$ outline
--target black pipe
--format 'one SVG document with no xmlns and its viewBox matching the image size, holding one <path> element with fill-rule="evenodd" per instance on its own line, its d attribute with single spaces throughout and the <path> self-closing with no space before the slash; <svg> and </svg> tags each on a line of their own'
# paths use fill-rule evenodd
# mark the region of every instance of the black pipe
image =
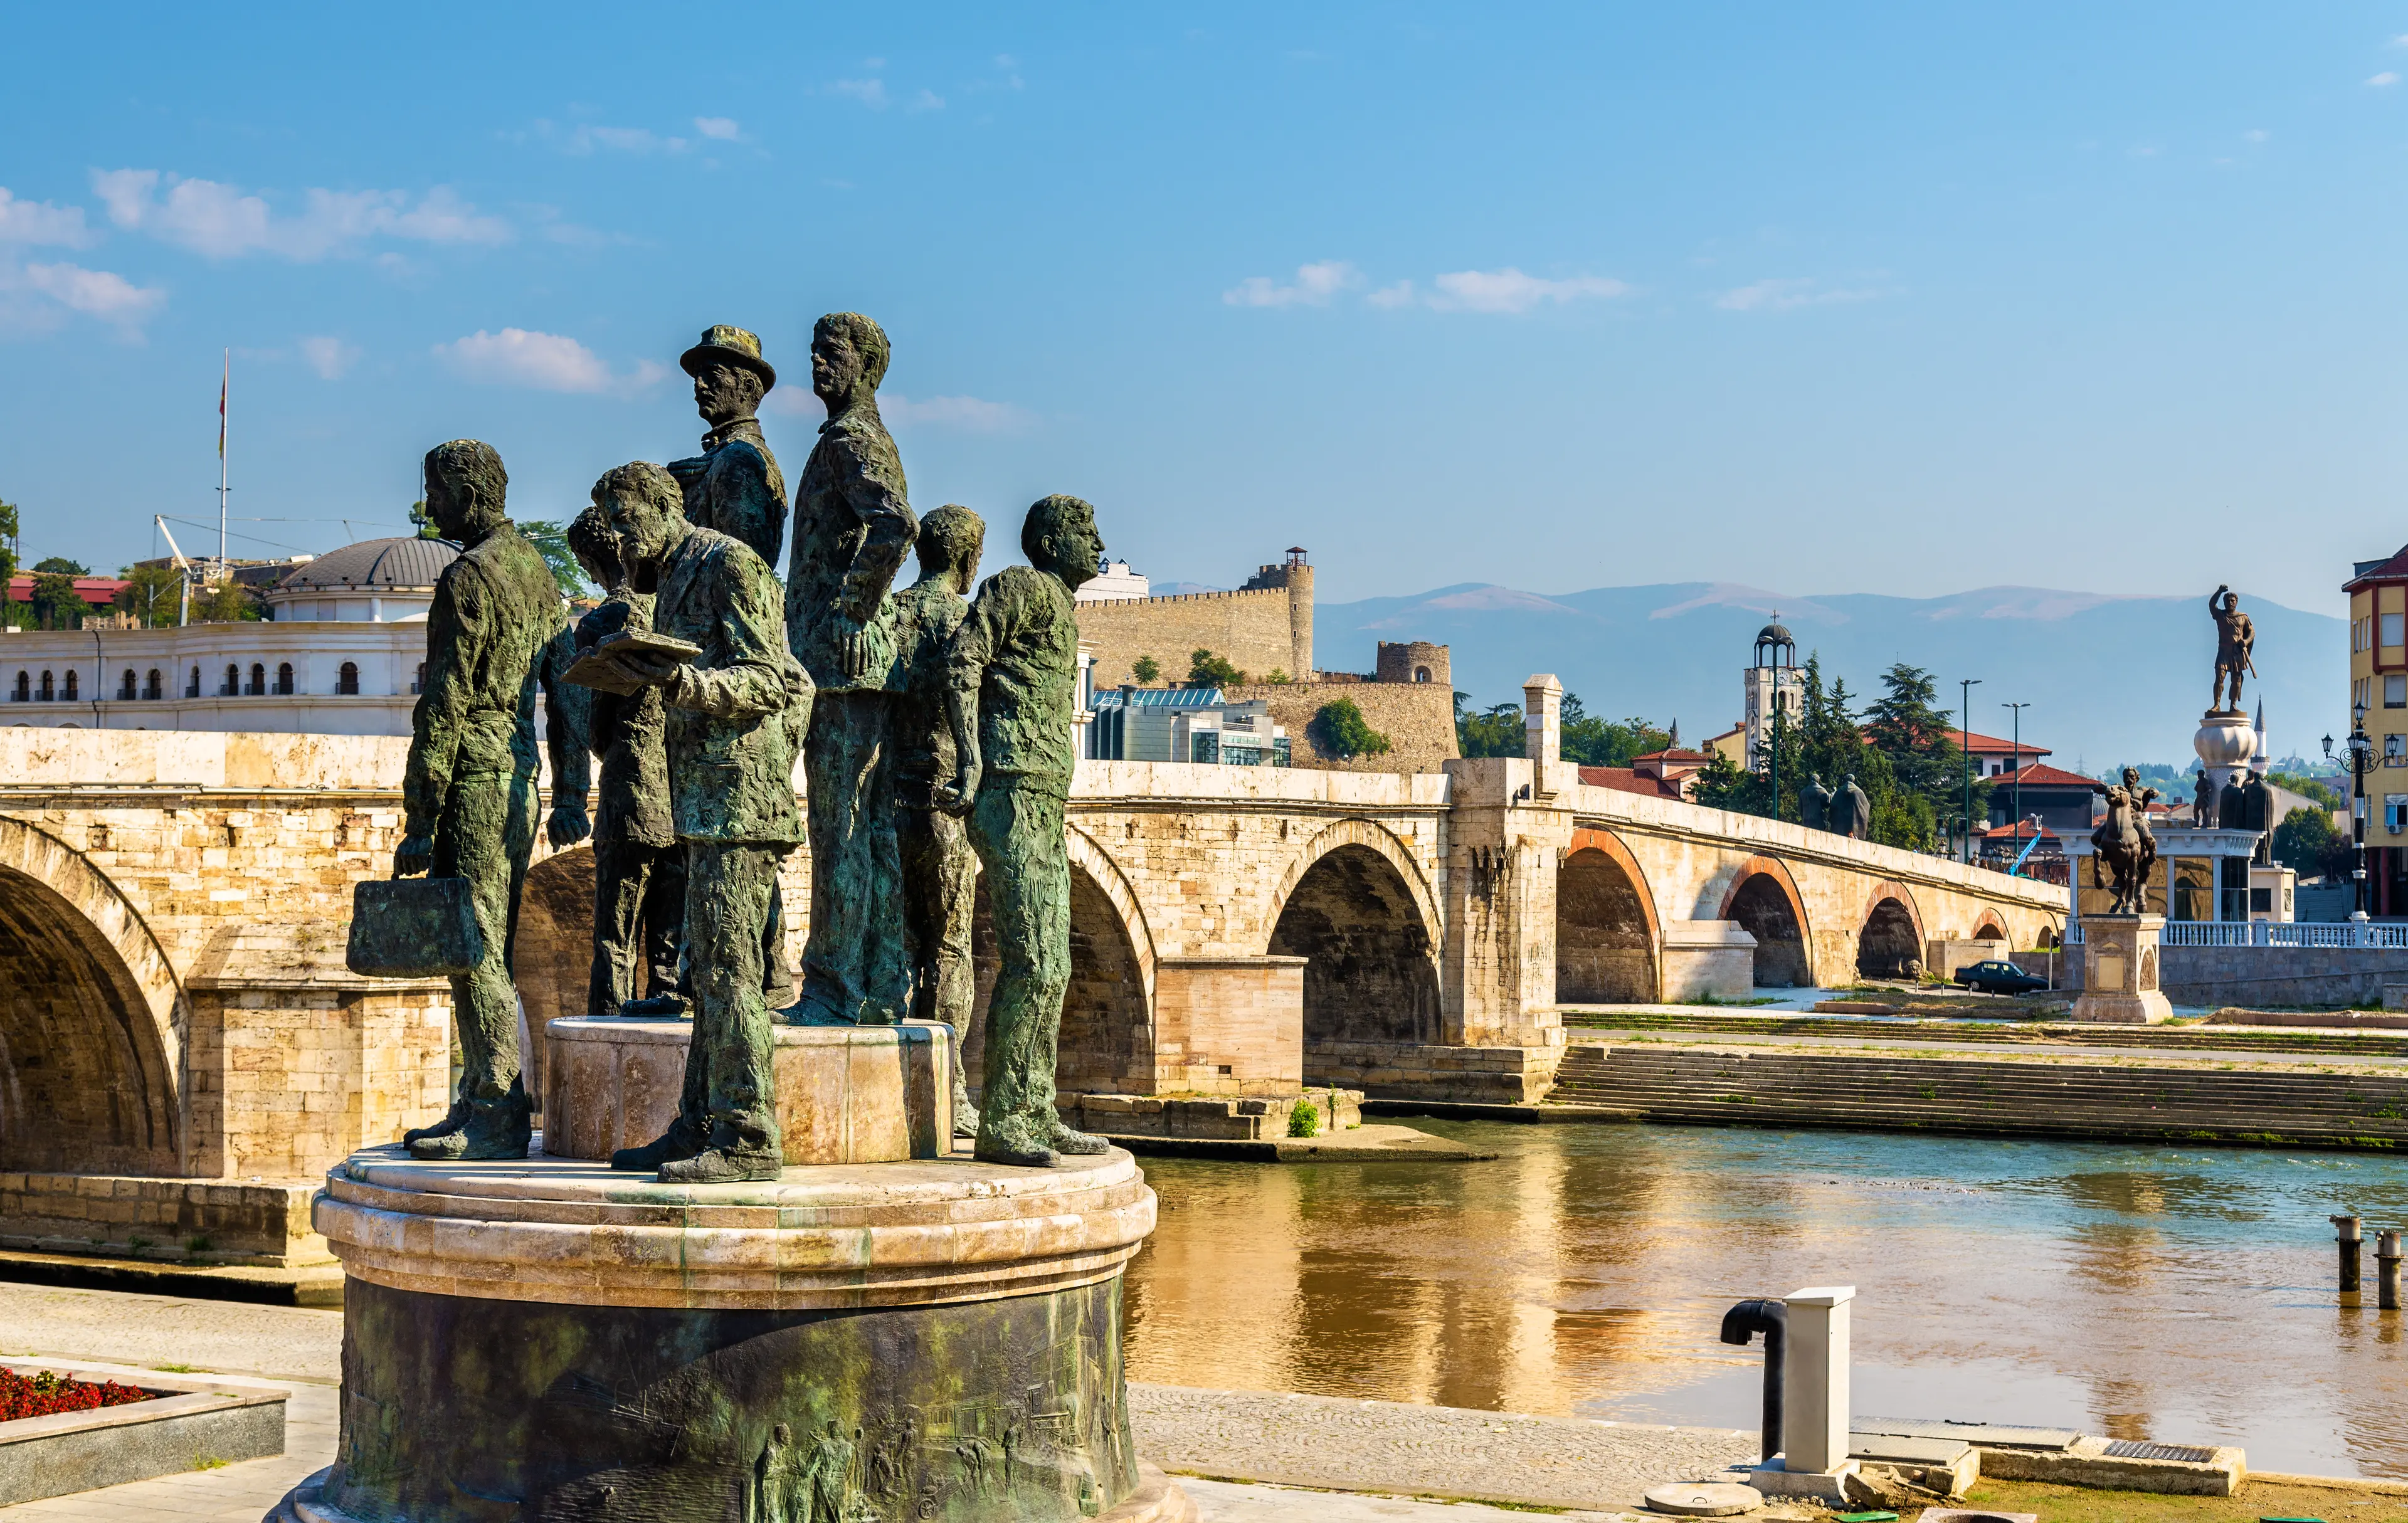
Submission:
<svg viewBox="0 0 2408 1523">
<path fill-rule="evenodd" d="M 1727 1312 L 1721 1326 L 1720 1341 L 1727 1344 L 1745 1346 L 1759 1332 L 1764 1335 L 1766 1351 L 1763 1376 L 1760 1464 L 1770 1467 L 1783 1448 L 1786 1304 L 1774 1299 L 1740 1301 Z"/>
<path fill-rule="evenodd" d="M 2328 1217 L 2336 1228 L 2338 1256 L 2338 1289 L 2344 1295 L 2356 1295 L 2360 1291 L 2361 1274 L 2360 1257 L 2362 1242 L 2361 1218 L 2357 1215 L 2334 1215 Z"/>
</svg>

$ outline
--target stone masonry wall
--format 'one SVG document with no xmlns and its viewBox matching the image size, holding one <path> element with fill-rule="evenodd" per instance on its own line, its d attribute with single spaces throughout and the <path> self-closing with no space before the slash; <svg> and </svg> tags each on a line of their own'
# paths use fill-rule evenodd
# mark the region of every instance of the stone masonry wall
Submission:
<svg viewBox="0 0 2408 1523">
<path fill-rule="evenodd" d="M 1458 754 L 1451 687 L 1441 683 L 1357 682 L 1278 684 L 1254 683 L 1224 690 L 1229 701 L 1268 700 L 1272 721 L 1287 729 L 1294 767 L 1336 771 L 1435 773 Z M 1341 697 L 1354 703 L 1371 727 L 1390 739 L 1392 749 L 1384 754 L 1344 759 L 1322 754 L 1312 739 L 1312 722 L 1321 707 Z"/>
<path fill-rule="evenodd" d="M 1076 611 L 1081 639 L 1096 647 L 1095 684 L 1098 691 L 1137 681 L 1131 668 L 1138 656 L 1151 654 L 1160 666 L 1163 679 L 1184 680 L 1194 649 L 1206 647 L 1257 680 L 1277 668 L 1294 679 L 1305 675 L 1296 670 L 1287 588 L 1221 592 L 1138 599 L 1099 600 L 1079 603 Z"/>
</svg>

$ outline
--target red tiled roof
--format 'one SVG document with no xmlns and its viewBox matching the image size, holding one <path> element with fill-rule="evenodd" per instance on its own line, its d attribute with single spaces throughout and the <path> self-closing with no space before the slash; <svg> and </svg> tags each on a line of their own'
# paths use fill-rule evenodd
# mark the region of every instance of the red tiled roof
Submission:
<svg viewBox="0 0 2408 1523">
<path fill-rule="evenodd" d="M 1986 735 L 1982 732 L 1967 732 L 1951 726 L 1944 730 L 1944 738 L 1954 744 L 1957 744 L 1970 754 L 1985 756 L 1994 755 L 2040 757 L 2053 754 L 2052 750 L 2036 742 L 2017 742 L 2011 739 Z M 1867 739 L 1870 740 L 1870 729 L 1864 730 Z"/>
<path fill-rule="evenodd" d="M 1632 769 L 1582 766 L 1578 770 L 1581 783 L 1584 784 L 1656 797 L 1679 798 L 1683 796 L 1677 783 L 1641 774 Z"/>
<path fill-rule="evenodd" d="M 112 605 L 118 593 L 132 583 L 120 579 L 97 577 L 78 577 L 73 579 L 76 592 L 87 604 L 96 607 L 107 607 Z M 30 602 L 36 573 L 20 572 L 11 577 L 7 588 L 7 598 L 14 602 Z"/>
<path fill-rule="evenodd" d="M 2355 576 L 2341 589 L 2345 593 L 2353 592 L 2372 582 L 2408 578 L 2408 545 L 2390 557 L 2361 575 Z"/>
<path fill-rule="evenodd" d="M 1672 763 L 1692 763 L 1701 768 L 1712 761 L 1713 754 L 1701 751 L 1695 751 L 1684 748 L 1676 750 L 1667 749 L 1634 756 L 1633 761 L 1659 761 Z"/>
<path fill-rule="evenodd" d="M 2035 762 L 2027 765 L 2017 771 L 2003 772 L 1983 780 L 1995 789 L 2005 789 L 2019 782 L 2026 786 L 2076 786 L 2089 788 L 2096 780 L 2073 772 Z"/>
<path fill-rule="evenodd" d="M 2000 824 L 1978 827 L 1976 834 L 1985 840 L 2001 837 L 2010 838 L 2018 841 L 2033 838 L 2034 831 L 2028 822 L 2014 825 Z M 2057 832 L 2042 826 L 2037 831 L 2037 839 L 2044 841 L 2059 839 Z"/>
</svg>

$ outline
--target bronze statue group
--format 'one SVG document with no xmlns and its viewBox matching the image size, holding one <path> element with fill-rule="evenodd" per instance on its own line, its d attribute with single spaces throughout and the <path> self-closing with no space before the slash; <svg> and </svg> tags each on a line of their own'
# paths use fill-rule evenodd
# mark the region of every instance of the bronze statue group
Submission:
<svg viewBox="0 0 2408 1523">
<path fill-rule="evenodd" d="M 1104 550 L 1088 503 L 1050 496 L 1027 510 L 1021 544 L 1031 565 L 1009 567 L 968 597 L 982 549 L 983 521 L 959 505 L 916 519 L 875 395 L 890 358 L 886 335 L 866 316 L 838 312 L 816 324 L 810 384 L 828 413 L 793 497 L 793 538 L 782 584 L 775 569 L 788 525 L 787 488 L 756 415 L 776 377 L 752 333 L 714 325 L 681 359 L 708 427 L 698 457 L 610 468 L 566 535 L 573 553 L 608 597 L 570 628 L 541 553 L 506 518 L 507 473 L 489 444 L 455 439 L 424 457 L 427 513 L 464 552 L 440 577 L 430 615 L 427 674 L 415 712 L 395 874 L 466 878 L 484 949 L 480 965 L 452 979 L 464 1063 L 457 1097 L 442 1122 L 404 1134 L 412 1155 L 428 1159 L 523 1158 L 532 1136 L 509 958 L 536 828 L 536 697 L 544 695 L 555 804 L 546 826 L 555 849 L 593 837 L 596 905 L 589 1009 L 594 1014 L 690 1015 L 694 1025 L 678 1117 L 661 1138 L 613 1156 L 612 1166 L 686 1184 L 775 1179 L 782 1164 L 771 1072 L 775 1023 L 879 1027 L 915 1017 L 954 1027 L 954 1128 L 986 1162 L 1039 1166 L 1107 1147 L 1058 1120 L 1052 1076 L 1069 954 L 1066 804 L 1072 769 L 1077 635 L 1073 596 Z M 972 1007 L 971 897 L 983 869 L 1001 964 L 987 1014 L 980 1105 L 970 1109 L 957 1052 Z M 811 893 L 799 989 L 785 966 L 779 866 L 809 835 Z M 599 762 L 599 805 L 588 822 L 589 757 Z M 809 808 L 798 810 L 791 778 L 800 755 Z M 916 543 L 919 580 L 892 585 Z"/>
</svg>

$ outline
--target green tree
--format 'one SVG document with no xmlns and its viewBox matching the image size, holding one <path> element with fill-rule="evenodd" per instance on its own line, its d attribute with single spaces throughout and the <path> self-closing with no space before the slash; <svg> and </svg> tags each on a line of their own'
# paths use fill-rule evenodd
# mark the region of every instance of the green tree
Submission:
<svg viewBox="0 0 2408 1523">
<path fill-rule="evenodd" d="M 195 589 L 192 601 L 190 616 L 193 623 L 258 622 L 264 615 L 263 605 L 248 587 L 230 578 L 222 582 Z"/>
<path fill-rule="evenodd" d="M 175 626 L 179 612 L 183 573 L 175 567 L 135 566 L 122 568 L 120 574 L 129 584 L 120 590 L 115 600 L 118 609 L 136 617 L 145 627 Z"/>
<path fill-rule="evenodd" d="M 427 512 L 425 501 L 422 498 L 413 502 L 408 510 L 408 518 L 416 527 L 416 537 L 422 539 L 439 540 L 443 537 Z"/>
<path fill-rule="evenodd" d="M 2275 859 L 2304 877 L 2322 876 L 2329 880 L 2346 879 L 2356 865 L 2356 852 L 2351 839 L 2335 828 L 2328 812 L 2303 806 L 2293 808 L 2277 826 L 2271 849 Z"/>
<path fill-rule="evenodd" d="M 1224 687 L 1244 685 L 1247 674 L 1224 657 L 1217 656 L 1208 649 L 1197 648 L 1192 652 L 1188 681 L 1195 684 Z"/>
<path fill-rule="evenodd" d="M 1955 741 L 1957 719 L 1937 706 L 1936 685 L 1928 670 L 1900 662 L 1881 675 L 1885 693 L 1866 710 L 1864 730 L 1871 748 L 1886 758 L 1899 789 L 1923 800 L 1936 830 L 1940 821 L 1953 819 L 1963 811 L 1966 783 L 1964 755 Z M 1989 785 L 1976 779 L 1971 784 L 1971 808 L 1975 821 L 1985 819 Z"/>
<path fill-rule="evenodd" d="M 1161 671 L 1160 663 L 1152 654 L 1140 654 L 1132 665 L 1132 675 L 1139 683 L 1150 685 L 1159 679 Z"/>
<path fill-rule="evenodd" d="M 1466 758 L 1506 756 L 1518 757 L 1524 754 L 1525 723 L 1521 706 L 1502 703 L 1484 711 L 1473 711 L 1467 707 L 1470 695 L 1458 690 L 1453 694 L 1459 754 Z"/>
<path fill-rule="evenodd" d="M 2322 781 L 2288 772 L 2273 771 L 2268 774 L 2268 782 L 2275 786 L 2286 789 L 2320 803 L 2328 810 L 2344 808 L 2347 801 Z"/>
<path fill-rule="evenodd" d="M 65 630 L 79 628 L 80 617 L 91 610 L 76 590 L 74 574 L 36 569 L 32 583 L 30 608 L 36 628 Z"/>
<path fill-rule="evenodd" d="M 1262 679 L 1267 685 L 1288 685 L 1293 680 L 1283 668 L 1274 668 Z"/>
<path fill-rule="evenodd" d="M 89 577 L 93 574 L 89 567 L 65 557 L 52 556 L 40 561 L 34 568 L 37 573 L 48 573 L 64 575 L 70 577 Z"/>
<path fill-rule="evenodd" d="M 1388 754 L 1393 746 L 1388 737 L 1373 728 L 1351 698 L 1339 697 L 1320 707 L 1308 727 L 1308 737 L 1322 754 L 1344 759 Z"/>
<path fill-rule="evenodd" d="M 16 575 L 19 564 L 18 544 L 20 530 L 20 513 L 16 505 L 0 500 L 0 625 L 14 625 L 19 622 L 20 614 L 17 605 L 6 596 L 6 590 Z"/>
<path fill-rule="evenodd" d="M 1588 714 L 1577 694 L 1566 694 L 1560 711 L 1560 745 L 1563 757 L 1582 766 L 1627 768 L 1635 757 L 1666 748 L 1670 740 L 1670 732 L 1641 717 L 1633 716 L 1618 723 Z"/>
<path fill-rule="evenodd" d="M 566 525 L 556 521 L 536 520 L 516 520 L 519 530 L 541 553 L 561 594 L 566 597 L 575 598 L 588 596 L 588 584 L 566 538 Z"/>
</svg>

